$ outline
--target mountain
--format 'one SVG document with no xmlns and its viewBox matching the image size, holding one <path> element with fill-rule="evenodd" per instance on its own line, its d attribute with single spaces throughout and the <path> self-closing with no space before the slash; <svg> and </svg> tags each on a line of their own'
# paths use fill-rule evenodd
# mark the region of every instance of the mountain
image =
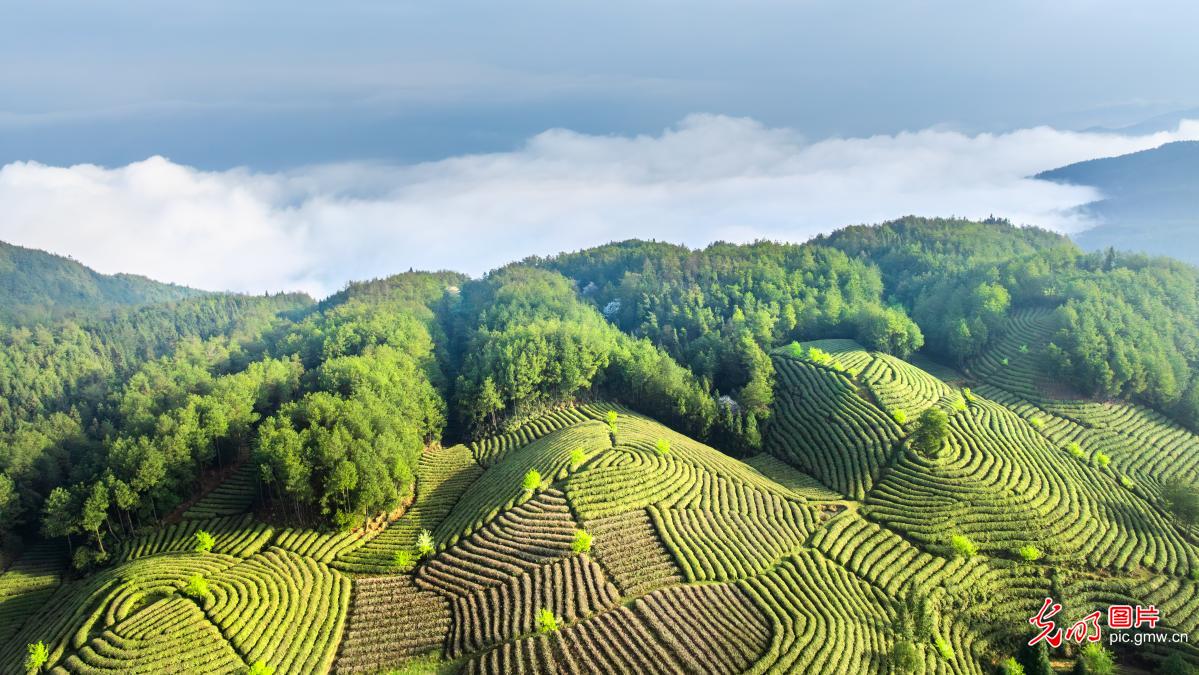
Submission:
<svg viewBox="0 0 1199 675">
<path fill-rule="evenodd" d="M 1111 605 L 1156 606 L 1162 641 L 1101 642 L 1121 666 L 1137 671 L 1199 666 L 1199 539 L 1199 434 L 1199 269 L 1172 260 L 1117 253 L 1086 254 L 1060 235 L 999 221 L 906 218 L 878 225 L 849 227 L 809 243 L 716 244 L 700 249 L 634 240 L 514 263 L 474 279 L 451 272 L 412 272 L 352 285 L 326 300 L 209 295 L 72 324 L 0 332 L 0 672 L 68 672 L 698 672 L 705 673 L 1014 672 L 1013 658 L 1032 673 L 1046 653 L 1027 648 L 1030 622 L 1048 596 L 1060 604 L 1063 629 Z M 1069 640 L 1051 656 L 1086 671 L 1105 656 Z"/>
<path fill-rule="evenodd" d="M 100 274 L 70 259 L 37 250 L 20 247 L 0 242 L 0 324 L 26 324 L 69 316 L 98 316 L 119 307 L 130 307 L 171 301 L 198 295 L 203 292 L 181 286 L 156 282 L 141 276 L 124 274 L 110 275 Z"/>
<path fill-rule="evenodd" d="M 1103 192 L 1104 199 L 1082 207 L 1081 212 L 1101 224 L 1079 234 L 1074 238 L 1085 249 L 1096 250 L 1112 247 L 1121 250 L 1141 251 L 1158 255 L 1167 255 L 1199 265 L 1199 141 L 1170 143 L 1153 149 L 1116 157 L 1085 161 L 1038 174 L 1037 178 L 1056 182 L 1092 186 Z"/>
</svg>

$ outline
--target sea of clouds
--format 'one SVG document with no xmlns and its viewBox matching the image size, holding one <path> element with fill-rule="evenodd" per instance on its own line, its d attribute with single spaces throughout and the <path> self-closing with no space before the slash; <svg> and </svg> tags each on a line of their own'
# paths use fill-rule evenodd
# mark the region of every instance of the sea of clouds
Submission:
<svg viewBox="0 0 1199 675">
<path fill-rule="evenodd" d="M 477 275 L 509 261 L 630 238 L 655 238 L 699 247 L 715 240 L 743 242 L 763 238 L 797 242 L 847 224 L 871 223 L 906 215 L 986 217 L 990 214 L 1069 233 L 1091 226 L 1072 209 L 1101 197 L 1093 188 L 1054 184 L 1029 178 L 1035 173 L 1074 162 L 1151 148 L 1173 140 L 1199 140 L 1199 121 L 1184 121 L 1176 131 L 1134 136 L 1031 128 L 1004 133 L 972 135 L 937 129 L 861 138 L 838 138 L 809 142 L 792 129 L 768 127 L 750 119 L 696 113 L 654 136 L 596 136 L 556 128 L 537 135 L 512 152 L 460 156 L 421 164 L 340 163 L 270 173 L 241 169 L 202 171 L 157 156 L 116 168 L 85 165 L 58 167 L 19 161 L 0 167 L 0 240 L 66 255 L 105 273 L 129 272 L 206 289 L 257 292 L 299 289 L 323 296 L 352 280 L 382 276 L 410 269 L 454 269 Z"/>
</svg>

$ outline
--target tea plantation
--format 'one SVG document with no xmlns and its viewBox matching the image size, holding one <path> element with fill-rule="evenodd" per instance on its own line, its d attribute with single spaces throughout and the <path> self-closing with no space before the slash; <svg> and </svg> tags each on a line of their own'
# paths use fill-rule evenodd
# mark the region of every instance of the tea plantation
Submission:
<svg viewBox="0 0 1199 675">
<path fill-rule="evenodd" d="M 792 344 L 770 355 L 778 377 L 772 413 L 763 429 L 762 452 L 738 460 L 623 406 L 595 402 L 558 408 L 500 436 L 448 448 L 432 444 L 420 455 L 414 493 L 395 519 L 340 533 L 269 525 L 256 508 L 260 486 L 247 463 L 162 527 L 148 528 L 110 550 L 111 563 L 87 574 L 68 571 L 67 553 L 51 541 L 29 548 L 0 577 L 0 673 L 25 673 L 30 644 L 45 646 L 43 670 L 56 673 L 562 672 L 715 673 L 991 672 L 1028 640 L 1028 621 L 1047 595 L 1059 600 L 1069 621 L 1110 604 L 1153 604 L 1162 611 L 1161 629 L 1199 637 L 1199 552 L 1193 532 L 1175 522 L 1160 493 L 1173 477 L 1195 475 L 1199 438 L 1159 414 L 1133 403 L 1087 399 L 1047 383 L 1040 360 L 1049 344 L 1045 312 L 1014 315 L 1003 339 L 958 370 L 937 364 L 928 369 L 843 339 Z M 1146 669 L 1166 660 L 1199 666 L 1199 650 L 1182 642 L 1148 646 L 1129 657 Z M 942 413 L 945 432 L 928 448 L 920 440 L 928 410 Z M 1067 647 L 1052 654 L 1066 668 L 1078 651 Z"/>
</svg>

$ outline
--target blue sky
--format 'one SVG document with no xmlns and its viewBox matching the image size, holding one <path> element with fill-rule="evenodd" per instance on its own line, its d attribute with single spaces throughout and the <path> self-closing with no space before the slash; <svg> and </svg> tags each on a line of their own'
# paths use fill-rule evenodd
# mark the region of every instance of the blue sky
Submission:
<svg viewBox="0 0 1199 675">
<path fill-rule="evenodd" d="M 1093 189 L 1029 180 L 1039 170 L 1199 137 L 1199 59 L 1199 4 L 1146 1 L 1132 9 L 1108 0 L 837 2 L 742 0 L 738 2 L 303 2 L 0 2 L 0 240 L 71 255 L 102 272 L 130 272 L 205 288 L 258 292 L 298 288 L 323 296 L 347 282 L 409 269 L 453 268 L 477 275 L 505 262 L 632 237 L 664 239 L 692 245 L 763 238 L 797 241 L 847 224 L 869 223 L 906 215 L 1000 216 L 1069 233 L 1092 226 L 1075 208 L 1102 196 Z"/>
<path fill-rule="evenodd" d="M 276 169 L 310 163 L 362 159 L 411 161 L 514 148 L 530 136 L 554 126 L 596 134 L 654 133 L 694 112 L 745 116 L 817 139 L 832 135 L 861 136 L 941 126 L 966 131 L 997 131 L 1043 124 L 1069 129 L 1132 123 L 1160 113 L 1199 106 L 1199 41 L 1194 40 L 1199 4 L 1184 2 L 1115 3 L 1106 0 L 855 2 L 680 2 L 656 0 L 587 2 L 238 2 L 168 3 L 131 0 L 115 3 L 46 1 L 3 3 L 0 37 L 0 164 L 16 160 L 117 165 L 159 154 L 195 167 Z"/>
</svg>

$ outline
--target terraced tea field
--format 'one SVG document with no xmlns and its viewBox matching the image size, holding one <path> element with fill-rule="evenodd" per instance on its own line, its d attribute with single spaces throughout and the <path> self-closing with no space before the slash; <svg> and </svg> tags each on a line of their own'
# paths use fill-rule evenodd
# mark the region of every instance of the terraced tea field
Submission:
<svg viewBox="0 0 1199 675">
<path fill-rule="evenodd" d="M 337 533 L 268 525 L 254 516 L 255 475 L 244 467 L 189 508 L 181 521 L 128 538 L 110 551 L 112 563 L 84 577 L 66 572 L 67 552 L 45 543 L 29 550 L 0 576 L 0 673 L 22 673 L 28 644 L 45 643 L 52 672 L 375 673 L 398 669 L 496 674 L 558 672 L 698 673 L 889 672 L 985 673 L 1016 651 L 1042 598 L 1054 594 L 1072 619 L 1107 604 L 1155 604 L 1165 629 L 1199 636 L 1199 547 L 1170 518 L 1158 495 L 1163 481 L 1199 472 L 1199 438 L 1142 407 L 1049 395 L 1040 364 L 1047 336 L 1044 312 L 1019 313 L 995 348 L 959 372 L 939 366 L 928 370 L 843 340 L 825 340 L 780 350 L 773 357 L 778 377 L 775 408 L 764 430 L 763 452 L 740 461 L 622 406 L 598 404 L 555 410 L 503 436 L 424 451 L 412 502 L 395 521 L 366 530 Z M 921 414 L 934 408 L 946 414 L 946 439 L 934 453 L 919 452 L 911 442 Z M 1199 666 L 1199 649 L 1173 642 L 1137 652 L 1143 666 L 1174 655 Z M 211 551 L 195 552 L 196 532 L 212 535 Z"/>
</svg>

